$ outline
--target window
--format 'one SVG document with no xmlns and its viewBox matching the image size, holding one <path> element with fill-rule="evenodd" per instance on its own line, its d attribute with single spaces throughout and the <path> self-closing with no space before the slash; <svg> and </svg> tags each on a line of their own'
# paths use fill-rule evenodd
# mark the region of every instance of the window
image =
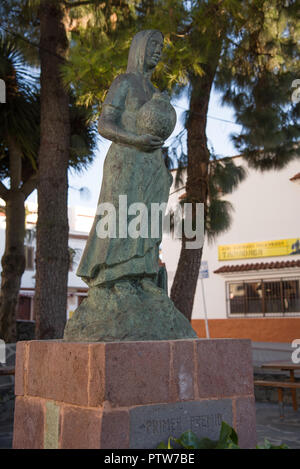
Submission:
<svg viewBox="0 0 300 469">
<path fill-rule="evenodd" d="M 34 270 L 34 247 L 29 246 L 25 246 L 25 269 L 28 270 Z"/>
<path fill-rule="evenodd" d="M 288 313 L 300 313 L 300 279 L 275 279 L 273 280 L 260 280 L 240 282 L 229 282 L 227 290 L 227 298 L 228 310 L 230 315 L 275 315 L 280 314 L 285 315 Z"/>
</svg>

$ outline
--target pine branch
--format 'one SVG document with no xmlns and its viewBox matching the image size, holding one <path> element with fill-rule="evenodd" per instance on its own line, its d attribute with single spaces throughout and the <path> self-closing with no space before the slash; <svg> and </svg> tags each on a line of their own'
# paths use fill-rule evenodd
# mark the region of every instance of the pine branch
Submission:
<svg viewBox="0 0 300 469">
<path fill-rule="evenodd" d="M 80 1 L 72 3 L 66 1 L 63 3 L 67 6 L 66 7 L 70 8 L 82 6 L 93 4 L 96 3 L 92 0 L 88 1 L 89 0 L 82 0 L 84 1 Z"/>
</svg>

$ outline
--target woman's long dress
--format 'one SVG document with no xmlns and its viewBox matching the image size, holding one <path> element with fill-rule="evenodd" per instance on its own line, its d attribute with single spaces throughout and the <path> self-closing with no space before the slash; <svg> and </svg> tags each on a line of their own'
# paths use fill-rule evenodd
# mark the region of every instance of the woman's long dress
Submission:
<svg viewBox="0 0 300 469">
<path fill-rule="evenodd" d="M 99 238 L 97 234 L 97 225 L 101 217 L 96 215 L 77 273 L 90 286 L 102 286 L 109 283 L 124 279 L 132 278 L 155 277 L 158 271 L 158 251 L 161 240 L 161 222 L 159 236 L 151 239 L 151 203 L 167 203 L 172 178 L 164 163 L 161 149 L 146 153 L 126 144 L 112 143 L 105 159 L 103 174 L 103 180 L 98 205 L 109 202 L 116 208 L 116 237 Z M 138 73 L 126 73 L 115 79 L 104 102 L 103 109 L 118 126 L 136 135 L 136 121 L 138 112 L 145 102 L 149 101 L 156 90 Z M 119 195 L 127 196 L 127 207 L 135 203 L 144 203 L 148 210 L 148 231 L 150 236 L 146 238 L 119 237 L 118 229 L 119 225 Z M 127 226 L 134 216 L 127 216 Z"/>
</svg>

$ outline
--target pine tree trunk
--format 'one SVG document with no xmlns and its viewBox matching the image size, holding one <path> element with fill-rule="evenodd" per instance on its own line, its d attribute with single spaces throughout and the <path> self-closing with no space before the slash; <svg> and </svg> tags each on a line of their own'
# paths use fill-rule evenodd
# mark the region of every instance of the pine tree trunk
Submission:
<svg viewBox="0 0 300 469">
<path fill-rule="evenodd" d="M 69 102 L 67 93 L 62 82 L 60 70 L 62 64 L 67 55 L 69 47 L 66 31 L 68 13 L 62 1 L 42 0 L 40 7 L 40 29 L 41 87 L 41 139 L 39 155 L 38 210 L 37 237 L 37 264 L 35 300 L 36 328 L 36 339 L 43 339 L 62 338 L 66 320 L 67 286 L 69 261 L 68 250 L 68 222 L 67 203 L 68 181 L 67 177 L 70 141 Z"/>
<path fill-rule="evenodd" d="M 206 128 L 208 104 L 217 64 L 217 57 L 215 57 L 213 62 L 205 70 L 205 74 L 202 78 L 192 76 L 190 81 L 192 89 L 191 94 L 189 115 L 187 123 L 187 140 L 188 158 L 186 192 L 186 201 L 192 203 L 204 203 L 204 213 L 206 213 L 207 198 L 208 190 L 208 170 L 210 154 L 207 145 Z M 180 256 L 171 290 L 171 298 L 176 306 L 187 318 L 190 322 L 191 319 L 195 295 L 201 262 L 203 248 L 195 249 L 186 249 L 186 240 L 183 235 Z"/>
<path fill-rule="evenodd" d="M 5 251 L 1 261 L 2 266 L 0 300 L 0 338 L 7 343 L 12 343 L 16 342 L 16 312 L 22 275 L 25 269 L 24 237 L 25 235 L 25 195 L 19 190 L 10 190 L 9 195 L 6 201 L 6 232 Z"/>
</svg>

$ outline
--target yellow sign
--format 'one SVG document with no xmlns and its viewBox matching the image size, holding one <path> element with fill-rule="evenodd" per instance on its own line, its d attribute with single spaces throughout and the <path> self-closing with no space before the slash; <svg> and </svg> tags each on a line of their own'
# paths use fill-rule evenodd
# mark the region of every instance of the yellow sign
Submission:
<svg viewBox="0 0 300 469">
<path fill-rule="evenodd" d="M 218 247 L 218 259 L 223 261 L 226 260 L 242 259 L 255 258 L 279 256 L 285 256 L 289 255 L 300 254 L 300 238 L 295 238 L 293 239 L 287 239 L 270 241 L 266 241 L 250 243 L 223 245 Z"/>
<path fill-rule="evenodd" d="M 69 311 L 68 319 L 71 319 L 74 313 L 74 311 L 72 310 Z"/>
</svg>

